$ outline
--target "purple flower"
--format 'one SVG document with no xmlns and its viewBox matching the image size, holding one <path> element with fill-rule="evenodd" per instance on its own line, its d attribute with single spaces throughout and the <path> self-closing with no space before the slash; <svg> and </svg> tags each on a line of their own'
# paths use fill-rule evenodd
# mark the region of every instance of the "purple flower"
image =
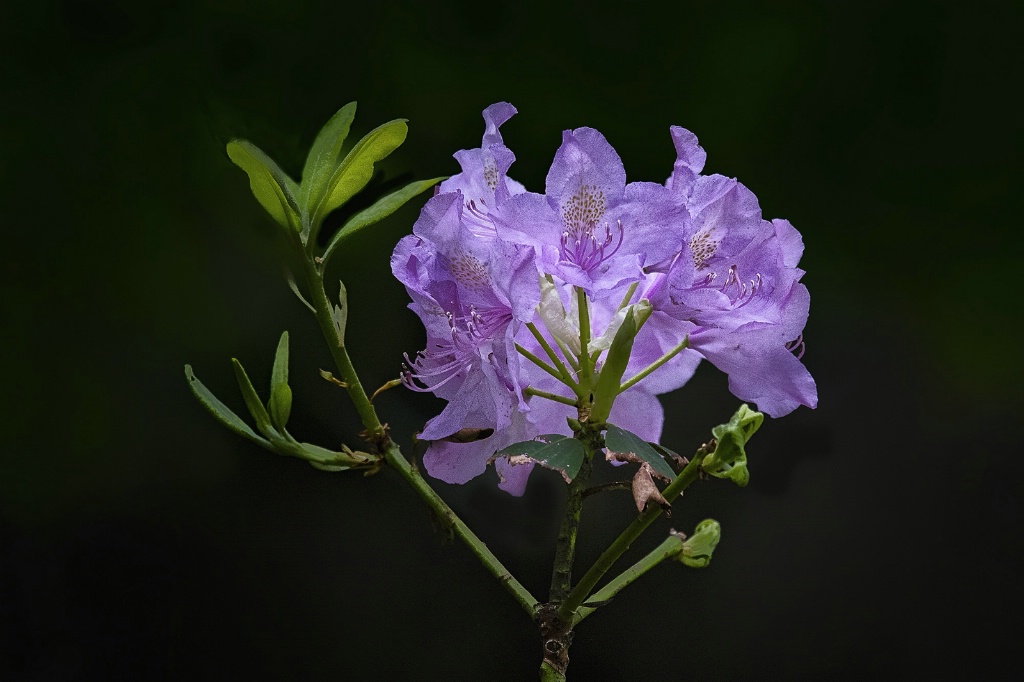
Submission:
<svg viewBox="0 0 1024 682">
<path fill-rule="evenodd" d="M 626 183 L 625 171 L 618 155 L 599 132 L 589 127 L 563 132 L 563 140 L 547 175 L 545 195 L 525 192 L 511 198 L 496 220 L 508 239 L 533 246 L 539 255 L 540 270 L 568 284 L 581 287 L 590 295 L 642 279 L 644 267 L 668 259 L 682 248 L 670 226 L 685 216 L 685 210 L 666 187 L 653 183 Z"/>
<path fill-rule="evenodd" d="M 512 322 L 518 316 L 532 316 L 540 294 L 531 293 L 538 288 L 531 249 L 496 239 L 476 239 L 462 219 L 463 205 L 461 192 L 439 195 L 429 200 L 414 228 L 414 234 L 401 240 L 392 257 L 392 270 L 414 299 L 410 307 L 419 316 L 427 330 L 427 347 L 413 360 L 409 358 L 405 384 L 416 390 L 428 390 L 449 401 L 443 412 L 426 424 L 422 436 L 426 440 L 444 439 L 463 429 L 507 429 L 512 423 L 521 400 L 516 368 L 520 360 L 514 348 Z"/>
<path fill-rule="evenodd" d="M 578 416 L 577 407 L 550 399 L 551 395 L 586 401 L 592 386 L 574 389 L 581 376 L 558 378 L 528 358 L 549 359 L 535 332 L 547 337 L 550 346 L 559 347 L 566 366 L 578 365 L 581 349 L 577 290 L 585 291 L 591 328 L 588 354 L 607 351 L 630 305 L 646 298 L 654 310 L 636 336 L 624 381 L 656 362 L 663 364 L 616 397 L 608 420 L 650 442 L 659 440 L 664 416 L 656 395 L 685 385 L 703 358 L 728 373 L 732 392 L 776 417 L 801 405 L 816 405 L 815 383 L 793 352 L 800 349 L 809 300 L 798 264 L 802 251 L 801 237 L 787 221 L 764 221 L 755 196 L 735 179 L 701 174 L 706 156 L 693 134 L 677 126 L 670 129 L 678 158 L 666 183 L 627 182 L 621 159 L 600 133 L 587 127 L 565 132 L 546 179 L 545 194 L 532 193 L 506 175 L 515 159 L 498 130 L 517 111 L 501 102 L 484 110 L 485 130 L 481 147 L 456 153 L 462 172 L 445 181 L 424 208 L 411 236 L 401 239 L 392 257 L 392 271 L 408 290 L 428 335 L 425 349 L 407 363 L 404 383 L 415 390 L 429 391 L 449 402 L 441 413 L 426 423 L 420 437 L 431 442 L 423 460 L 429 474 L 451 483 L 467 482 L 494 461 L 504 490 L 522 495 L 532 464 L 514 465 L 492 455 L 506 446 L 545 434 L 571 434 L 566 418 Z M 593 370 L 602 371 L 603 355 Z"/>
<path fill-rule="evenodd" d="M 803 248 L 801 237 L 787 220 L 763 221 L 756 197 L 738 181 L 717 175 L 693 176 L 696 139 L 681 145 L 680 140 L 690 141 L 685 130 L 672 129 L 680 156 L 668 185 L 684 198 L 691 218 L 681 226 L 684 246 L 666 273 L 653 279 L 644 293 L 662 314 L 652 317 L 644 331 L 666 339 L 686 332 L 692 349 L 729 375 L 730 390 L 742 399 L 757 403 L 759 409 L 774 417 L 785 415 L 800 405 L 817 406 L 815 381 L 791 351 L 802 349 L 802 332 L 810 308 L 807 288 L 798 281 L 805 272 L 797 267 Z M 667 341 L 662 340 L 658 348 L 645 353 L 654 357 Z"/>
<path fill-rule="evenodd" d="M 480 148 L 460 151 L 454 154 L 463 171 L 445 181 L 438 188 L 440 193 L 461 192 L 465 205 L 464 220 L 468 229 L 481 238 L 494 238 L 497 232 L 491 215 L 512 196 L 525 192 L 525 188 L 518 182 L 507 177 L 506 173 L 516 158 L 503 141 L 498 128 L 518 112 L 510 103 L 495 103 L 483 111 L 485 130 Z"/>
</svg>

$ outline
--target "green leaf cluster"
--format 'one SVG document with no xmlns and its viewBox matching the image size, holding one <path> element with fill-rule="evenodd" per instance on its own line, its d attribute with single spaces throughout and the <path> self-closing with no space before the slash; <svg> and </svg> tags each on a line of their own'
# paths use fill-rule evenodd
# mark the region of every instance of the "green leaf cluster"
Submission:
<svg viewBox="0 0 1024 682">
<path fill-rule="evenodd" d="M 292 407 L 292 391 L 288 383 L 289 337 L 287 331 L 281 335 L 275 356 L 268 403 L 263 403 L 238 359 L 232 359 L 237 381 L 248 410 L 255 422 L 259 434 L 214 395 L 195 375 L 190 365 L 185 365 L 185 374 L 191 391 L 203 406 L 221 423 L 234 432 L 277 454 L 296 457 L 309 461 L 313 466 L 330 471 L 338 471 L 356 468 L 375 470 L 379 465 L 379 456 L 352 450 L 344 446 L 341 452 L 332 451 L 313 444 L 298 441 L 285 429 Z"/>
<path fill-rule="evenodd" d="M 762 413 L 752 410 L 744 403 L 727 423 L 716 426 L 711 430 L 716 442 L 715 450 L 703 458 L 702 468 L 705 472 L 716 477 L 730 479 L 743 488 L 749 481 L 745 446 L 747 442 L 759 428 L 764 418 Z"/>
<path fill-rule="evenodd" d="M 405 119 L 396 119 L 377 127 L 362 138 L 342 157 L 342 150 L 355 116 L 356 103 L 352 102 L 341 108 L 319 132 L 310 150 L 303 168 L 301 182 L 294 181 L 266 154 L 250 142 L 239 139 L 231 140 L 226 147 L 229 158 L 248 175 L 252 192 L 259 203 L 280 226 L 298 234 L 308 254 L 313 254 L 317 247 L 318 235 L 324 219 L 332 211 L 342 206 L 369 184 L 374 172 L 375 164 L 387 157 L 405 141 L 408 130 Z M 333 237 L 323 253 L 322 262 L 326 261 L 349 236 L 366 227 L 382 220 L 413 198 L 444 179 L 440 177 L 411 183 L 379 199 L 369 207 L 351 217 Z"/>
</svg>

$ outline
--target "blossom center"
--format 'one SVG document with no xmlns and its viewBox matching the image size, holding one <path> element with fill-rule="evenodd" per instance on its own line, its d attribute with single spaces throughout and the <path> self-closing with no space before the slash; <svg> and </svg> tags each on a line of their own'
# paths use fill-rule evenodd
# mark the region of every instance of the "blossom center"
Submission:
<svg viewBox="0 0 1024 682">
<path fill-rule="evenodd" d="M 466 377 L 480 357 L 479 348 L 497 337 L 513 318 L 511 310 L 503 306 L 483 309 L 470 306 L 469 310 L 456 314 L 450 311 L 444 311 L 450 329 L 449 338 L 434 343 L 418 353 L 414 360 L 405 354 L 406 367 L 401 376 L 403 384 L 413 390 L 420 392 L 434 391 L 458 377 Z"/>
<path fill-rule="evenodd" d="M 714 256 L 718 248 L 719 244 L 717 240 L 712 237 L 711 230 L 704 230 L 693 235 L 689 243 L 694 266 L 697 271 L 702 271 L 708 267 L 707 261 Z"/>
<path fill-rule="evenodd" d="M 617 221 L 614 232 L 607 222 L 601 225 L 606 209 L 606 199 L 603 191 L 595 185 L 582 185 L 579 190 L 566 201 L 562 208 L 563 229 L 560 240 L 560 251 L 563 259 L 589 271 L 613 255 L 621 245 L 623 238 L 623 230 L 621 222 Z"/>
</svg>

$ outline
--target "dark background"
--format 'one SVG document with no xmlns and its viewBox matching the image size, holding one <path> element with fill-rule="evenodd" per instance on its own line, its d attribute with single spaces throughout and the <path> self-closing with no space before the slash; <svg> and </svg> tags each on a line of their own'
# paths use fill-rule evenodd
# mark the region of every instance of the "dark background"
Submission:
<svg viewBox="0 0 1024 682">
<path fill-rule="evenodd" d="M 708 515 L 723 523 L 723 540 L 708 570 L 661 565 L 578 629 L 569 673 L 576 679 L 860 679 L 875 675 L 984 677 L 1002 669 L 1019 643 L 1023 535 L 1020 429 L 1022 232 L 1019 215 L 1020 111 L 1015 106 L 1020 10 L 980 3 L 636 3 L 608 11 L 588 2 L 517 5 L 429 3 L 354 9 L 336 3 L 63 2 L 8 7 L 0 33 L 0 175 L 4 212 L 0 249 L 3 391 L 0 472 L 0 677 L 7 679 L 533 679 L 540 656 L 535 627 L 462 545 L 442 545 L 425 508 L 396 475 L 332 475 L 266 452 L 220 428 L 190 397 L 181 369 L 187 361 L 224 402 L 243 411 L 228 358 L 241 358 L 259 387 L 266 385 L 278 335 L 292 332 L 293 433 L 328 446 L 357 442 L 358 427 L 342 394 L 316 376 L 330 361 L 313 321 L 284 285 L 272 226 L 223 150 L 228 138 L 247 137 L 296 175 L 318 127 L 345 102 L 359 100 L 355 137 L 391 118 L 409 118 L 409 141 L 380 166 L 374 187 L 457 172 L 453 151 L 480 145 L 482 108 L 505 99 L 521 111 L 502 131 L 518 159 L 512 175 L 538 191 L 564 128 L 599 128 L 622 156 L 630 180 L 664 180 L 674 159 L 668 126 L 693 129 L 708 152 L 707 170 L 737 177 L 757 193 L 766 217 L 787 217 L 802 231 L 812 308 L 804 360 L 818 382 L 821 407 L 766 422 L 750 447 L 752 480 L 745 490 L 715 480 L 694 487 L 638 549 L 654 545 L 672 524 L 687 531 Z M 390 251 L 416 218 L 420 200 L 350 243 L 331 271 L 349 286 L 350 347 L 368 386 L 389 380 L 424 340 L 387 265 Z M 555 475 L 535 474 L 522 500 L 500 493 L 491 472 L 466 486 L 436 486 L 534 593 L 544 594 L 562 496 Z M 686 453 L 737 407 L 723 376 L 706 366 L 686 389 L 666 398 L 665 444 Z M 634 514 L 628 495 L 610 493 L 586 508 L 579 558 L 587 566 Z M 439 407 L 431 398 L 395 389 L 378 406 L 401 443 Z"/>
</svg>

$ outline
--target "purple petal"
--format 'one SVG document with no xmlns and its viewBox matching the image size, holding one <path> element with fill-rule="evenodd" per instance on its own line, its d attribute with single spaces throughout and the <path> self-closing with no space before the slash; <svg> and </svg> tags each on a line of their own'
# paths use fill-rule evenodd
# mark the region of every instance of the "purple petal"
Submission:
<svg viewBox="0 0 1024 682">
<path fill-rule="evenodd" d="M 691 335 L 691 344 L 714 365 L 728 374 L 730 391 L 739 398 L 756 403 L 759 410 L 773 417 L 781 417 L 802 405 L 814 408 L 817 404 L 817 394 L 815 382 L 805 367 L 785 346 L 773 329 L 725 333 L 715 330 Z"/>
<path fill-rule="evenodd" d="M 502 145 L 503 141 L 499 131 L 500 126 L 502 125 L 518 112 L 514 106 L 506 102 L 498 102 L 487 107 L 483 112 L 483 116 L 486 126 L 482 141 L 482 147 L 486 148 L 495 145 Z"/>
<path fill-rule="evenodd" d="M 584 188 L 593 188 L 585 200 L 607 204 L 618 200 L 624 191 L 626 176 L 620 157 L 600 132 L 591 128 L 581 128 L 564 132 L 562 144 L 556 154 L 546 179 L 546 194 L 562 206 L 575 197 L 579 197 Z M 603 206 L 599 209 L 603 215 Z"/>
<path fill-rule="evenodd" d="M 530 475 L 535 465 L 531 462 L 513 465 L 509 463 L 508 458 L 502 457 L 495 460 L 494 464 L 500 480 L 498 487 L 511 495 L 518 497 L 523 495 Z"/>
<path fill-rule="evenodd" d="M 644 441 L 653 442 L 658 442 L 661 437 L 664 419 L 664 411 L 657 397 L 643 390 L 634 388 L 627 391 L 616 398 L 609 417 L 610 422 L 641 437 Z"/>
<path fill-rule="evenodd" d="M 677 155 L 672 174 L 666 182 L 666 186 L 675 193 L 685 196 L 689 195 L 696 179 L 702 170 L 706 160 L 706 152 L 698 143 L 697 137 L 691 132 L 678 126 L 671 126 L 670 131 Z"/>
</svg>

